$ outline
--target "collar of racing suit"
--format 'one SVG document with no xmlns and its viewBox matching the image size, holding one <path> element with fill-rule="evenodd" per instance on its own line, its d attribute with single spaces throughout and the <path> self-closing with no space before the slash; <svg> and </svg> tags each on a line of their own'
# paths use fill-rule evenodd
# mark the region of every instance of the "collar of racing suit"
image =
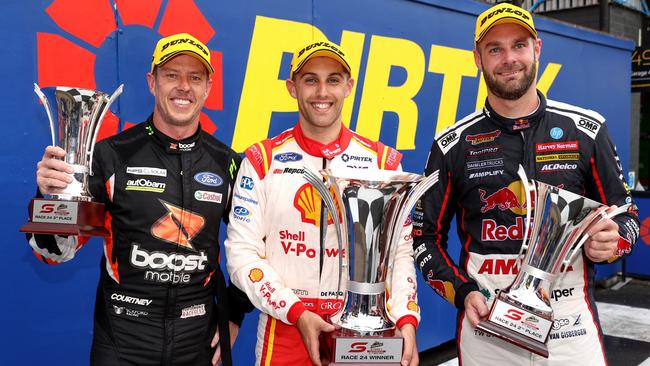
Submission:
<svg viewBox="0 0 650 366">
<path fill-rule="evenodd" d="M 342 153 L 349 145 L 352 135 L 351 131 L 349 129 L 342 125 L 339 135 L 335 140 L 327 144 L 323 144 L 319 142 L 306 137 L 300 126 L 300 123 L 297 123 L 293 130 L 293 134 L 296 141 L 300 148 L 312 156 L 325 158 L 329 160 Z"/>
<path fill-rule="evenodd" d="M 537 124 L 537 122 L 543 118 L 546 108 L 546 100 L 543 94 L 537 89 L 537 94 L 539 98 L 539 104 L 536 110 L 528 116 L 516 118 L 510 118 L 504 117 L 495 112 L 486 97 L 486 104 L 485 102 L 484 112 L 489 119 L 493 121 L 500 129 L 511 133 L 515 133 L 529 128 Z"/>
<path fill-rule="evenodd" d="M 192 151 L 198 147 L 201 142 L 200 136 L 201 136 L 200 124 L 195 133 L 186 139 L 178 140 L 172 138 L 159 131 L 153 124 L 153 114 L 149 116 L 146 122 L 146 126 L 147 134 L 153 136 L 155 141 L 165 149 L 167 153 L 178 154 Z"/>
</svg>

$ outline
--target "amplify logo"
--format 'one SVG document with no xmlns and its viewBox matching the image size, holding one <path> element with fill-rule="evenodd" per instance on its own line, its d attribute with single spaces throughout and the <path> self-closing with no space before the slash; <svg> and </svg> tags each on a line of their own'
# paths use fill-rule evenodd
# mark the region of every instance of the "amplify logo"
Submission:
<svg viewBox="0 0 650 366">
<path fill-rule="evenodd" d="M 154 223 L 151 228 L 151 232 L 153 236 L 159 239 L 182 246 L 186 248 L 194 250 L 191 244 L 191 240 L 201 231 L 205 224 L 205 218 L 199 214 L 187 211 L 162 200 L 158 200 L 166 208 L 168 212 Z"/>
<path fill-rule="evenodd" d="M 142 60 L 149 59 L 157 39 L 182 31 L 189 33 L 207 45 L 215 34 L 214 29 L 193 0 L 181 1 L 80 1 L 54 0 L 44 11 L 61 30 L 55 34 L 42 31 L 36 33 L 38 80 L 38 85 L 71 85 L 91 89 L 108 90 L 112 87 L 103 82 L 113 79 L 100 77 L 96 79 L 96 75 L 111 74 L 114 70 L 114 58 L 116 46 L 116 35 L 119 26 L 120 38 L 131 44 L 129 56 L 119 61 L 128 69 L 129 65 L 140 65 Z M 222 61 L 222 52 L 209 51 L 215 71 L 211 91 L 205 103 L 204 111 L 223 110 Z M 119 120 L 109 111 L 100 129 L 97 140 L 113 135 L 119 131 Z M 121 117 L 125 119 L 123 130 L 135 125 L 128 120 L 140 120 L 142 116 L 133 114 L 129 111 L 139 109 L 128 105 L 122 108 Z M 214 134 L 217 128 L 208 115 L 202 112 L 200 117 L 202 127 L 208 134 Z M 117 81 L 129 85 L 134 81 L 127 78 Z M 125 75 L 137 74 L 126 71 Z M 151 42 L 141 42 L 144 38 Z"/>
</svg>

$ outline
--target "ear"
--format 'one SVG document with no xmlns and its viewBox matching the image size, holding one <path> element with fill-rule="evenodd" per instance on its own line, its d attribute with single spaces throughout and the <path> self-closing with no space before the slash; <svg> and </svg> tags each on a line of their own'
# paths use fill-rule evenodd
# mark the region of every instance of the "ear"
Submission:
<svg viewBox="0 0 650 366">
<path fill-rule="evenodd" d="M 205 94 L 205 100 L 209 96 L 211 89 L 213 83 L 211 75 L 208 75 L 207 84 L 207 86 Z"/>
<path fill-rule="evenodd" d="M 482 72 L 482 66 L 480 53 L 477 48 L 478 46 L 478 45 L 474 48 L 473 52 L 475 64 L 480 71 Z"/>
<path fill-rule="evenodd" d="M 346 82 L 346 86 L 345 95 L 346 98 L 350 95 L 352 90 L 354 86 L 354 82 L 356 82 L 350 76 Z"/>
<path fill-rule="evenodd" d="M 296 88 L 294 80 L 288 79 L 285 81 L 286 87 L 289 93 L 293 98 L 297 98 Z"/>
<path fill-rule="evenodd" d="M 150 72 L 146 74 L 147 83 L 149 88 L 150 93 L 155 96 L 155 92 L 154 94 L 155 88 L 155 75 L 152 73 Z"/>
<path fill-rule="evenodd" d="M 535 61 L 539 61 L 541 53 L 542 41 L 540 38 L 538 38 L 534 40 L 534 43 Z"/>
</svg>

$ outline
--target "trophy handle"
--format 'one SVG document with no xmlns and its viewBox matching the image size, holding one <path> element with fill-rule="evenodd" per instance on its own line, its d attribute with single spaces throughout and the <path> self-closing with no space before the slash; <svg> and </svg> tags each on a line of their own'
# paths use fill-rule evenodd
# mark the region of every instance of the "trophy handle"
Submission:
<svg viewBox="0 0 650 366">
<path fill-rule="evenodd" d="M 35 82 L 34 84 L 34 91 L 37 95 L 44 106 L 44 107 L 46 111 L 50 126 L 51 136 L 52 142 L 52 146 L 56 146 L 55 136 L 55 132 L 54 123 L 49 103 L 46 97 L 40 88 Z"/>
<path fill-rule="evenodd" d="M 591 220 L 589 226 L 591 226 L 591 223 L 595 223 L 599 222 L 604 219 L 610 219 L 614 217 L 627 211 L 631 205 L 631 202 L 622 206 L 618 207 L 610 212 L 606 212 L 606 210 L 602 210 L 595 218 Z M 577 254 L 581 249 L 583 245 L 589 237 L 589 234 L 585 232 L 572 251 L 569 252 L 563 261 L 563 264 L 565 268 L 572 262 Z M 596 217 L 600 216 L 599 218 Z"/>
<path fill-rule="evenodd" d="M 532 185 L 530 184 L 524 169 L 520 163 L 518 170 L 518 175 L 522 182 L 526 196 L 526 214 L 525 227 L 522 239 L 522 242 L 518 256 L 520 267 L 523 261 L 523 257 L 528 248 L 528 238 L 530 226 L 530 219 L 532 207 L 531 201 L 532 201 L 530 192 L 533 191 L 533 197 L 537 198 L 536 185 L 533 183 Z"/>
<path fill-rule="evenodd" d="M 339 216 L 337 211 L 335 202 L 331 195 L 327 185 L 323 181 L 320 175 L 312 171 L 308 168 L 304 167 L 303 177 L 317 190 L 331 215 L 332 216 L 339 248 L 339 275 L 337 289 L 337 300 L 341 291 L 341 280 L 343 264 L 343 259 L 342 250 L 345 238 L 347 248 L 347 239 L 348 241 L 347 231 L 338 219 Z M 329 179 L 329 184 L 333 186 L 336 197 L 341 207 L 343 218 L 345 220 L 347 216 L 343 202 L 342 202 L 339 188 L 334 178 L 330 176 Z"/>
<path fill-rule="evenodd" d="M 394 228 L 402 228 L 404 223 L 411 214 L 411 212 L 419 199 L 434 185 L 438 182 L 439 176 L 439 170 L 436 170 L 430 175 L 424 178 L 410 190 L 397 218 L 393 225 Z M 402 236 L 393 231 L 390 240 L 390 249 L 391 253 L 390 258 L 395 258 L 398 242 Z M 389 268 L 392 268 L 393 263 L 389 263 Z"/>
<path fill-rule="evenodd" d="M 110 110 L 110 107 L 117 97 L 123 92 L 123 88 L 124 84 L 121 84 L 113 93 L 108 100 L 106 105 L 103 109 L 97 123 L 90 145 L 89 150 L 87 154 L 89 161 L 89 175 L 92 176 L 93 174 L 93 169 L 92 169 L 94 149 L 96 143 L 96 139 L 102 123 L 103 119 L 108 111 Z"/>
</svg>

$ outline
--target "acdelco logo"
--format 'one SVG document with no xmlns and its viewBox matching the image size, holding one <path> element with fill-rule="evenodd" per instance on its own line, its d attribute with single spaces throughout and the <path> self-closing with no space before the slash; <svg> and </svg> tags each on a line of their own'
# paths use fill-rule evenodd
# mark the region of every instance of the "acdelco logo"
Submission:
<svg viewBox="0 0 650 366">
<path fill-rule="evenodd" d="M 560 171 L 573 170 L 577 169 L 577 164 L 567 163 L 552 163 L 548 164 L 545 164 L 541 167 L 540 172 L 549 172 Z"/>
<path fill-rule="evenodd" d="M 204 252 L 200 252 L 200 255 L 184 255 L 176 253 L 169 254 L 162 252 L 152 252 L 150 253 L 143 249 L 139 249 L 139 245 L 134 245 L 132 249 L 130 260 L 133 265 L 140 268 L 147 268 L 157 270 L 161 270 L 168 269 L 174 271 L 191 272 L 205 269 L 205 264 L 208 260 L 207 256 Z"/>
</svg>

